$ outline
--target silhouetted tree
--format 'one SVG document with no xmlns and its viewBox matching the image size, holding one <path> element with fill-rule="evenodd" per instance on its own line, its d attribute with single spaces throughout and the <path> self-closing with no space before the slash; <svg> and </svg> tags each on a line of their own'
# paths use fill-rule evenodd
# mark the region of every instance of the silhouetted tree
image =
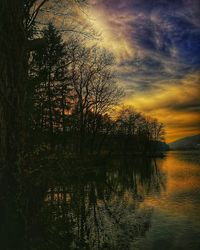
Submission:
<svg viewBox="0 0 200 250">
<path fill-rule="evenodd" d="M 74 101 L 73 105 L 74 107 L 73 114 L 77 116 L 79 127 L 78 126 L 79 136 L 79 147 L 81 152 L 83 148 L 85 141 L 85 137 L 87 132 L 87 128 L 90 127 L 90 133 L 94 136 L 97 131 L 97 120 L 101 114 L 102 116 L 115 105 L 116 105 L 122 95 L 122 91 L 117 86 L 114 80 L 114 76 L 112 72 L 113 60 L 112 56 L 107 52 L 105 50 L 101 50 L 96 47 L 83 47 L 81 44 L 72 50 L 72 57 L 76 59 L 71 63 L 71 74 L 72 94 L 74 97 Z M 93 124 L 88 125 L 89 120 Z"/>
<path fill-rule="evenodd" d="M 0 151 L 1 165 L 7 169 L 9 174 L 12 174 L 16 169 L 15 163 L 17 162 L 19 153 L 23 151 L 27 135 L 26 128 L 26 114 L 25 110 L 27 87 L 28 89 L 27 82 L 28 60 L 30 51 L 43 43 L 40 39 L 35 40 L 31 39 L 32 27 L 35 20 L 40 9 L 46 1 L 35 1 L 37 0 L 30 1 L 18 0 L 14 1 L 8 0 L 2 0 L 0 3 L 0 53 L 1 57 L 0 66 L 0 114 Z"/>
<path fill-rule="evenodd" d="M 59 33 L 53 25 L 49 23 L 47 28 L 43 30 L 43 36 L 47 43 L 47 46 L 36 51 L 32 55 L 32 59 L 30 73 L 30 78 L 36 82 L 35 89 L 32 102 L 33 102 L 34 113 L 32 117 L 35 126 L 34 129 L 38 129 L 43 132 L 47 131 L 50 137 L 54 135 L 54 130 L 58 128 L 63 124 L 65 108 L 66 108 L 66 102 L 67 88 L 66 81 L 64 81 L 65 75 L 65 56 L 66 54 L 65 45 Z"/>
<path fill-rule="evenodd" d="M 57 6 L 62 9 L 62 4 L 67 3 L 67 8 L 74 3 L 81 3 L 85 0 L 77 0 L 72 1 L 64 0 L 60 1 L 52 0 L 18 0 L 14 1 L 10 0 L 0 0 L 0 53 L 1 57 L 0 68 L 0 137 L 0 151 L 1 165 L 7 169 L 9 174 L 16 170 L 15 163 L 17 162 L 19 154 L 21 154 L 25 149 L 28 134 L 27 129 L 27 117 L 26 108 L 29 84 L 28 77 L 28 64 L 30 55 L 30 51 L 34 50 L 41 46 L 45 46 L 45 41 L 38 36 L 39 32 L 34 32 L 37 21 L 38 15 L 41 14 L 41 8 L 43 11 L 43 17 L 47 17 L 46 13 L 48 13 L 50 17 L 56 14 L 52 10 Z M 37 25 L 37 30 L 40 30 L 41 24 Z M 67 16 L 63 15 L 63 19 Z M 67 18 L 71 18 L 68 15 Z"/>
</svg>

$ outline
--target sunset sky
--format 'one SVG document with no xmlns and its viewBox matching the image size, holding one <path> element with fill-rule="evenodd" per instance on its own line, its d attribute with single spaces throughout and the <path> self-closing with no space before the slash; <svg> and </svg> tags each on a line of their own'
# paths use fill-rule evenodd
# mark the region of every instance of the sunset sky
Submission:
<svg viewBox="0 0 200 250">
<path fill-rule="evenodd" d="M 167 0 L 90 0 L 91 9 L 90 14 L 91 21 L 97 31 L 101 33 L 102 40 L 98 42 L 114 53 L 117 63 L 116 72 L 119 84 L 125 88 L 126 96 L 124 100 L 125 104 L 131 104 L 138 110 L 157 118 L 166 125 L 166 138 L 167 142 L 186 136 L 200 133 L 200 24 L 200 0 L 175 0 L 171 1 Z"/>
</svg>

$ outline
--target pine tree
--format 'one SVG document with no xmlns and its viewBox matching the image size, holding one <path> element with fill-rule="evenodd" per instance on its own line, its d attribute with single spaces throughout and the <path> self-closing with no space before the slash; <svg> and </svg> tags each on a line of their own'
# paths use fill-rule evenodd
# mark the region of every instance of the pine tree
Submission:
<svg viewBox="0 0 200 250">
<path fill-rule="evenodd" d="M 65 110 L 67 107 L 67 98 L 68 88 L 66 80 L 65 82 L 66 69 L 65 65 L 66 55 L 65 43 L 63 42 L 61 34 L 56 29 L 50 22 L 45 30 L 42 32 L 47 44 L 46 48 L 42 48 L 33 53 L 32 58 L 30 74 L 31 74 L 31 78 L 34 83 L 33 108 L 33 128 L 42 132 L 46 131 L 51 136 L 57 131 L 55 130 L 60 130 L 64 125 L 64 118 Z"/>
</svg>

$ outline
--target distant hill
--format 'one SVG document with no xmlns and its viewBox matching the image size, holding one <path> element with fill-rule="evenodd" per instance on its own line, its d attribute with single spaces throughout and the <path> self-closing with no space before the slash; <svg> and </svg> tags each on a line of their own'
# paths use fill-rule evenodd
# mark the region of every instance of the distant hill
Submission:
<svg viewBox="0 0 200 250">
<path fill-rule="evenodd" d="M 192 136 L 191 136 L 180 139 L 168 144 L 170 149 L 174 149 L 172 150 L 179 149 L 187 150 L 190 149 L 200 149 L 200 134 Z"/>
<path fill-rule="evenodd" d="M 158 151 L 168 151 L 169 149 L 169 145 L 164 142 L 159 141 L 158 140 L 157 145 L 156 147 Z"/>
</svg>

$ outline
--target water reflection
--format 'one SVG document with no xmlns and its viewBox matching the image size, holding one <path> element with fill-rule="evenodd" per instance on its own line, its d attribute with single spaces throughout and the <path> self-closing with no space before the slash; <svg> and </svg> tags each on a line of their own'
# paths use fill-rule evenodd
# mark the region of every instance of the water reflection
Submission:
<svg viewBox="0 0 200 250">
<path fill-rule="evenodd" d="M 154 213 L 152 217 L 152 226 L 150 231 L 146 235 L 145 240 L 141 238 L 138 247 L 141 250 L 153 250 L 160 249 L 161 242 L 163 250 L 173 249 L 171 250 L 181 249 L 185 250 L 189 249 L 196 250 L 200 249 L 200 193 L 200 156 L 198 151 L 191 151 L 189 152 L 170 152 L 164 161 L 160 160 L 157 161 L 160 171 L 166 173 L 166 189 L 160 194 L 159 198 L 154 195 L 150 194 L 145 197 L 145 200 L 142 204 L 143 208 L 150 205 L 154 208 Z"/>
<path fill-rule="evenodd" d="M 149 158 L 133 158 L 96 159 L 67 162 L 63 164 L 49 162 L 47 167 L 24 177 L 23 184 L 20 190 L 9 190 L 6 185 L 2 184 L 0 199 L 2 222 L 0 230 L 1 244 L 1 249 L 6 250 L 16 249 L 25 250 L 74 250 L 94 250 L 99 249 L 120 250 L 137 249 L 141 250 L 172 249 L 200 249 L 200 185 L 199 158 L 196 153 L 188 152 L 170 152 L 166 158 L 154 160 Z"/>
<path fill-rule="evenodd" d="M 132 249 L 136 237 L 145 235 L 146 231 L 150 228 L 152 211 L 150 206 L 140 209 L 140 205 L 144 200 L 144 196 L 150 192 L 154 192 L 158 193 L 165 188 L 165 176 L 160 173 L 155 161 L 148 159 L 137 159 L 120 159 L 110 160 L 99 166 L 92 165 L 92 172 L 88 173 L 80 172 L 78 176 L 74 177 L 73 172 L 71 176 L 67 176 L 65 181 L 49 188 L 45 201 L 43 213 L 48 224 L 46 235 L 47 239 L 51 239 L 52 248 L 57 244 L 61 245 L 59 249 L 87 249 Z"/>
</svg>

